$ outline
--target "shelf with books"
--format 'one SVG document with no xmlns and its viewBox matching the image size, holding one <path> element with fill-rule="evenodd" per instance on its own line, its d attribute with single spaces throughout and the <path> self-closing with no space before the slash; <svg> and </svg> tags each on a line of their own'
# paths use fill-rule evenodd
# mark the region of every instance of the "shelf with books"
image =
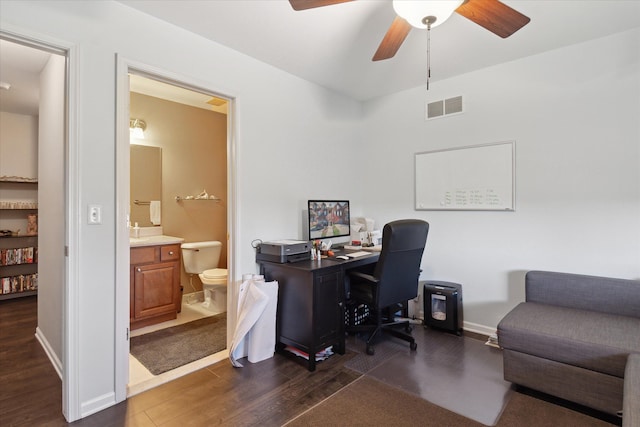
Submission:
<svg viewBox="0 0 640 427">
<path fill-rule="evenodd" d="M 37 294 L 38 272 L 37 258 L 38 250 L 37 221 L 37 180 L 31 180 L 27 178 L 5 177 L 0 177 L 3 198 L 0 202 L 0 217 L 3 223 L 3 230 L 0 230 L 0 300 L 22 297 Z"/>
<path fill-rule="evenodd" d="M 4 276 L 0 277 L 0 291 L 1 289 L 0 299 L 14 298 L 20 296 L 32 295 L 37 292 L 38 284 L 38 274 L 36 273 L 14 275 L 10 276 Z"/>
</svg>

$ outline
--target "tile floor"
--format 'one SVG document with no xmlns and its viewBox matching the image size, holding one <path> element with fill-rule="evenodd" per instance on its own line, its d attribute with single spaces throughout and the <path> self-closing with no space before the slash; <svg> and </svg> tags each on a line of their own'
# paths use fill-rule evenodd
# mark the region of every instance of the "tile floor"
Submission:
<svg viewBox="0 0 640 427">
<path fill-rule="evenodd" d="M 129 397 L 158 386 L 212 364 L 224 359 L 228 357 L 228 351 L 224 350 L 220 352 L 156 376 L 150 372 L 136 359 L 131 355 L 129 355 L 129 372 L 128 395 Z M 190 293 L 183 297 L 182 311 L 178 314 L 176 319 L 149 326 L 131 331 L 131 337 L 143 335 L 152 332 L 218 314 L 202 306 L 201 301 L 189 297 Z"/>
</svg>

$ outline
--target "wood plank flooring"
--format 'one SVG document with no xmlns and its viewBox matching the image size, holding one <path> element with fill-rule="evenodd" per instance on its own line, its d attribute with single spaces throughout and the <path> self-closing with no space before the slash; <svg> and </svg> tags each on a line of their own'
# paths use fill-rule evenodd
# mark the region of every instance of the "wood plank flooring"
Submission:
<svg viewBox="0 0 640 427">
<path fill-rule="evenodd" d="M 496 371 L 499 377 L 501 369 L 496 368 L 496 356 L 501 364 L 501 355 L 472 340 L 452 337 L 416 326 L 413 334 L 418 342 L 418 352 L 410 352 L 407 345 L 394 343 L 376 345 L 376 356 L 364 355 L 364 343 L 354 337 L 347 339 L 347 355 L 332 357 L 318 365 L 313 374 L 302 365 L 280 355 L 257 364 L 245 363 L 245 368 L 234 368 L 226 360 L 132 397 L 119 404 L 71 424 L 66 422 L 61 412 L 61 381 L 35 337 L 37 305 L 36 296 L 0 302 L 0 426 L 94 426 L 98 427 L 133 426 L 151 427 L 164 426 L 281 426 L 324 400 L 363 375 L 374 378 L 423 398 L 423 390 L 438 387 L 423 387 L 430 382 L 439 381 L 448 389 L 457 381 L 462 381 L 459 386 L 472 389 L 478 385 L 478 376 L 486 376 L 488 370 Z M 483 387 L 482 395 L 494 394 L 494 399 L 503 398 L 504 388 Z M 442 379 L 429 372 L 444 356 L 447 368 L 442 369 Z M 476 414 L 466 415 L 475 419 L 486 416 L 487 405 L 469 405 L 478 407 Z"/>
<path fill-rule="evenodd" d="M 233 368 L 227 360 L 132 397 L 117 405 L 73 423 L 74 426 L 204 426 L 221 425 L 248 426 L 252 425 L 279 426 L 332 394 L 362 375 L 344 366 L 355 354 L 351 353 L 341 357 L 334 357 L 318 365 L 316 372 L 310 373 L 305 367 L 279 355 L 258 364 L 246 363 L 243 369 Z M 0 369 L 0 426 L 68 426 L 61 412 L 61 382 L 35 337 L 37 304 L 36 296 L 5 301 L 0 306 L 0 341 L 2 345 Z"/>
<path fill-rule="evenodd" d="M 0 301 L 0 426 L 33 426 L 44 425 L 53 420 L 65 421 L 61 412 L 62 404 L 62 382 L 35 336 L 37 321 L 37 296 Z"/>
</svg>

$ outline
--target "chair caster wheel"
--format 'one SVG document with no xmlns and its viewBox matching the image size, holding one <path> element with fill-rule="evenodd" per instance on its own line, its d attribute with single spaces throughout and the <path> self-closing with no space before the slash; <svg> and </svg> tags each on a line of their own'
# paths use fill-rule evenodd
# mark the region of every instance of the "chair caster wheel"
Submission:
<svg viewBox="0 0 640 427">
<path fill-rule="evenodd" d="M 373 347 L 374 346 L 371 346 L 367 345 L 366 349 L 366 353 L 369 355 L 374 355 L 375 351 Z"/>
<path fill-rule="evenodd" d="M 413 342 L 411 342 L 410 345 L 410 350 L 415 351 L 417 350 L 417 343 Z"/>
</svg>

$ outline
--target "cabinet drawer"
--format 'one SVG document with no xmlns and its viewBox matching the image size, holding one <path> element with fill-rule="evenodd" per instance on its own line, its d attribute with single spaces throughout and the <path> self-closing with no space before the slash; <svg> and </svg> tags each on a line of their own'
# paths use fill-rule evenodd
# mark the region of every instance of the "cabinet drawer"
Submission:
<svg viewBox="0 0 640 427">
<path fill-rule="evenodd" d="M 160 248 L 161 252 L 160 259 L 162 261 L 174 261 L 180 259 L 180 245 L 165 245 Z"/>
<path fill-rule="evenodd" d="M 149 263 L 156 261 L 156 247 L 151 246 L 147 247 L 131 248 L 130 251 L 130 265 Z"/>
</svg>

